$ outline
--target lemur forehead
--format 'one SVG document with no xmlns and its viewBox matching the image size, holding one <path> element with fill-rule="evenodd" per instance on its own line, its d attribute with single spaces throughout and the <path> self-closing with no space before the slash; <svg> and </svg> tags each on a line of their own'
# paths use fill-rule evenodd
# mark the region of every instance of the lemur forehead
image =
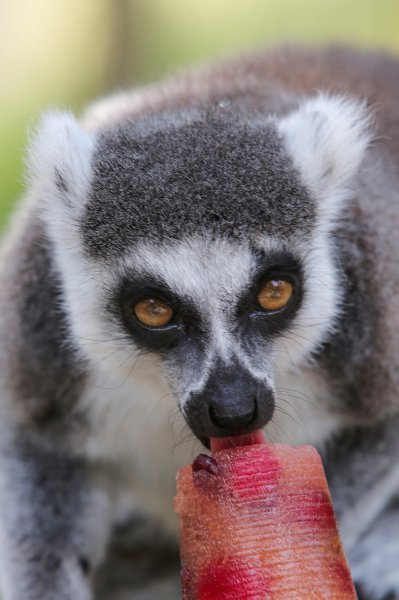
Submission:
<svg viewBox="0 0 399 600">
<path fill-rule="evenodd" d="M 194 299 L 197 303 L 203 301 L 206 306 L 220 295 L 233 292 L 238 292 L 248 284 L 256 270 L 260 252 L 250 247 L 248 243 L 242 244 L 238 247 L 227 240 L 209 240 L 196 236 L 182 241 L 170 241 L 162 247 L 161 253 L 157 243 L 147 241 L 136 244 L 133 251 L 124 256 L 120 262 L 118 271 L 129 279 L 131 275 L 146 278 L 154 282 L 155 287 L 158 282 L 166 285 L 172 292 L 181 297 Z"/>
<path fill-rule="evenodd" d="M 86 251 L 92 256 L 105 258 L 121 256 L 140 239 L 161 242 L 168 240 L 180 240 L 202 233 L 224 239 L 252 240 L 264 235 L 288 237 L 299 232 L 304 236 L 310 234 L 315 218 L 314 202 L 300 181 L 299 176 L 272 122 L 256 123 L 238 114 L 221 109 L 191 111 L 178 116 L 171 115 L 126 123 L 101 135 L 93 159 L 92 187 L 81 224 Z"/>
</svg>

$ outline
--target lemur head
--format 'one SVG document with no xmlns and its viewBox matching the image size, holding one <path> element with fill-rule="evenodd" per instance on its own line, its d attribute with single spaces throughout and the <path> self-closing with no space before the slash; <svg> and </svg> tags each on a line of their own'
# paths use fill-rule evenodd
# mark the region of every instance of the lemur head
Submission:
<svg viewBox="0 0 399 600">
<path fill-rule="evenodd" d="M 253 116 L 219 105 L 131 120 L 93 133 L 84 131 L 71 115 L 54 113 L 45 117 L 30 152 L 32 182 L 43 198 L 42 211 L 64 284 L 65 306 L 73 334 L 84 354 L 94 364 L 129 375 L 138 353 L 147 352 L 162 364 L 180 408 L 194 433 L 201 439 L 249 432 L 265 425 L 272 417 L 275 401 L 274 377 L 306 364 L 333 326 L 340 308 L 341 288 L 330 237 L 352 177 L 359 167 L 369 139 L 367 117 L 363 106 L 348 99 L 322 95 L 300 102 L 296 109 L 283 116 Z"/>
</svg>

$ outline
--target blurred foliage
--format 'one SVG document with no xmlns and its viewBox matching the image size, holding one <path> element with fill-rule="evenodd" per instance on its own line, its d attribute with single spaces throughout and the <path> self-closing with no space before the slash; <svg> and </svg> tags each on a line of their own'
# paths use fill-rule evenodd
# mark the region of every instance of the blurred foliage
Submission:
<svg viewBox="0 0 399 600">
<path fill-rule="evenodd" d="M 23 157 L 27 130 L 33 125 L 40 111 L 47 106 L 63 106 L 79 112 L 85 102 L 109 91 L 157 78 L 180 67 L 264 44 L 296 40 L 317 44 L 333 41 L 399 51 L 399 1 L 393 0 L 78 0 L 0 0 L 0 73 L 1 77 L 0 110 L 0 224 L 4 222 L 11 206 L 23 189 Z"/>
</svg>

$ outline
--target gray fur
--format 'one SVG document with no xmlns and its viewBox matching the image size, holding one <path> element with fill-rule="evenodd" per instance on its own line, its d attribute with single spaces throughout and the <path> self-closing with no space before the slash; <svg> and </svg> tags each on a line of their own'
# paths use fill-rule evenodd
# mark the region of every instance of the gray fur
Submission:
<svg viewBox="0 0 399 600">
<path fill-rule="evenodd" d="M 63 305 L 63 293 L 59 276 L 55 267 L 50 244 L 42 224 L 35 214 L 27 209 L 27 223 L 22 226 L 21 231 L 11 248 L 4 251 L 2 272 L 4 285 L 1 290 L 1 304 L 5 307 L 0 319 L 3 343 L 0 356 L 3 384 L 8 387 L 7 395 L 11 394 L 13 401 L 13 413 L 20 409 L 23 422 L 27 419 L 36 426 L 50 429 L 59 426 L 64 429 L 73 419 L 73 409 L 84 387 L 84 366 L 77 353 L 76 342 L 72 339 Z"/>
<path fill-rule="evenodd" d="M 298 230 L 305 236 L 311 228 L 315 210 L 309 195 L 302 184 L 275 130 L 270 124 L 248 119 L 248 115 L 238 113 L 217 105 L 208 108 L 168 114 L 139 121 L 125 122 L 122 127 L 103 133 L 99 140 L 93 163 L 94 174 L 90 196 L 81 225 L 85 247 L 91 256 L 120 256 L 137 241 L 144 238 L 161 242 L 168 239 L 181 239 L 200 232 L 240 240 L 248 240 L 265 233 L 286 237 Z"/>
<path fill-rule="evenodd" d="M 398 238 L 395 232 L 399 202 L 398 175 L 394 172 L 390 159 L 384 164 L 380 158 L 391 146 L 390 140 L 385 148 L 378 145 L 372 148 L 367 158 L 362 176 L 358 178 L 356 195 L 346 209 L 334 234 L 337 259 L 340 266 L 345 295 L 340 325 L 320 354 L 320 362 L 328 371 L 336 389 L 336 404 L 334 409 L 343 411 L 360 421 L 372 423 L 383 416 L 384 412 L 398 412 L 397 392 L 399 383 L 397 366 L 399 362 L 398 332 L 396 328 L 397 309 L 395 299 L 399 293 L 399 281 L 396 265 L 392 258 L 399 251 Z"/>
<path fill-rule="evenodd" d="M 271 381 L 274 368 L 290 394 L 287 408 L 279 391 L 275 409 L 302 411 L 307 422 L 290 424 L 291 442 L 308 441 L 323 449 L 326 469 L 356 582 L 367 600 L 399 597 L 398 489 L 399 341 L 398 213 L 399 191 L 399 64 L 394 58 L 333 48 L 317 51 L 293 48 L 250 56 L 185 75 L 94 107 L 85 121 L 85 140 L 79 147 L 79 128 L 70 115 L 49 141 L 41 172 L 41 136 L 34 154 L 32 189 L 7 240 L 1 258 L 0 319 L 0 409 L 2 428 L 0 455 L 0 576 L 4 600 L 85 600 L 91 597 L 90 574 L 101 560 L 111 526 L 126 509 L 126 485 L 134 494 L 132 505 L 164 519 L 162 527 L 168 527 L 175 469 L 168 421 L 186 393 L 205 388 L 216 360 L 238 360 L 256 380 Z M 320 195 L 315 193 L 278 130 L 277 122 L 320 89 L 377 104 L 374 128 L 378 142 L 368 149 L 350 184 L 346 181 L 335 219 L 327 222 Z M 124 322 L 115 293 L 129 276 L 139 294 L 141 281 L 151 279 L 183 306 L 184 336 L 168 340 L 168 348 L 139 344 Z M 261 331 L 249 315 L 254 305 L 241 299 L 255 296 L 254 268 L 261 250 L 269 258 L 273 252 L 289 252 L 300 265 L 303 298 L 289 320 Z M 162 588 L 174 595 L 175 579 L 140 594 L 140 577 L 134 581 L 138 598 L 155 597 Z M 174 451 L 184 463 L 195 453 L 177 446 Z M 161 367 L 174 382 L 173 396 L 163 382 Z M 64 137 L 52 163 L 52 146 L 60 134 Z M 327 181 L 335 171 L 330 165 L 321 175 Z M 73 147 L 68 147 L 68 132 L 73 126 Z M 82 174 L 73 178 L 80 162 L 85 162 Z M 62 150 L 70 151 L 63 170 Z M 332 310 L 321 311 L 332 296 Z M 311 292 L 312 274 L 318 275 Z"/>
<path fill-rule="evenodd" d="M 27 437 L 24 432 L 17 432 L 17 437 L 1 454 L 1 491 L 2 501 L 0 511 L 2 526 L 2 569 L 8 569 L 10 580 L 2 585 L 5 597 L 39 600 L 43 597 L 56 600 L 66 600 L 76 594 L 83 598 L 90 598 L 88 575 L 85 568 L 89 552 L 85 518 L 92 509 L 84 465 L 81 460 L 71 458 L 56 449 L 45 449 Z"/>
<path fill-rule="evenodd" d="M 399 459 L 399 441 L 397 435 L 399 416 L 383 421 L 379 421 L 372 426 L 349 428 L 328 445 L 324 453 L 324 460 L 326 467 L 326 473 L 334 499 L 334 504 L 337 515 L 348 522 L 344 530 L 346 537 L 346 548 L 351 551 L 358 545 L 358 537 L 373 524 L 375 518 L 390 502 L 390 497 L 384 494 L 384 485 L 388 487 L 392 485 L 394 493 L 398 488 L 399 482 L 399 468 L 393 469 Z M 365 500 L 376 490 L 376 498 L 372 505 L 364 507 Z M 356 515 L 362 513 L 362 520 L 357 519 Z M 349 455 L 352 461 L 347 464 Z M 362 505 L 362 509 L 358 509 L 358 505 Z"/>
</svg>

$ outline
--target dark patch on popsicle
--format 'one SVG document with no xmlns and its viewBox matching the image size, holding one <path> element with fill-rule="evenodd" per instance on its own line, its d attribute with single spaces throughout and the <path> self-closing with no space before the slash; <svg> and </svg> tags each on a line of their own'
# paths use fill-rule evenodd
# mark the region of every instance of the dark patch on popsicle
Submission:
<svg viewBox="0 0 399 600">
<path fill-rule="evenodd" d="M 194 483 L 196 487 L 207 492 L 217 492 L 220 488 L 221 478 L 219 477 L 220 473 L 219 465 L 215 459 L 205 454 L 199 454 L 192 464 L 192 474 Z"/>
<path fill-rule="evenodd" d="M 220 471 L 218 464 L 215 459 L 205 454 L 199 454 L 193 462 L 192 466 L 193 474 L 195 474 L 201 471 L 205 471 L 212 475 L 218 475 Z"/>
</svg>

